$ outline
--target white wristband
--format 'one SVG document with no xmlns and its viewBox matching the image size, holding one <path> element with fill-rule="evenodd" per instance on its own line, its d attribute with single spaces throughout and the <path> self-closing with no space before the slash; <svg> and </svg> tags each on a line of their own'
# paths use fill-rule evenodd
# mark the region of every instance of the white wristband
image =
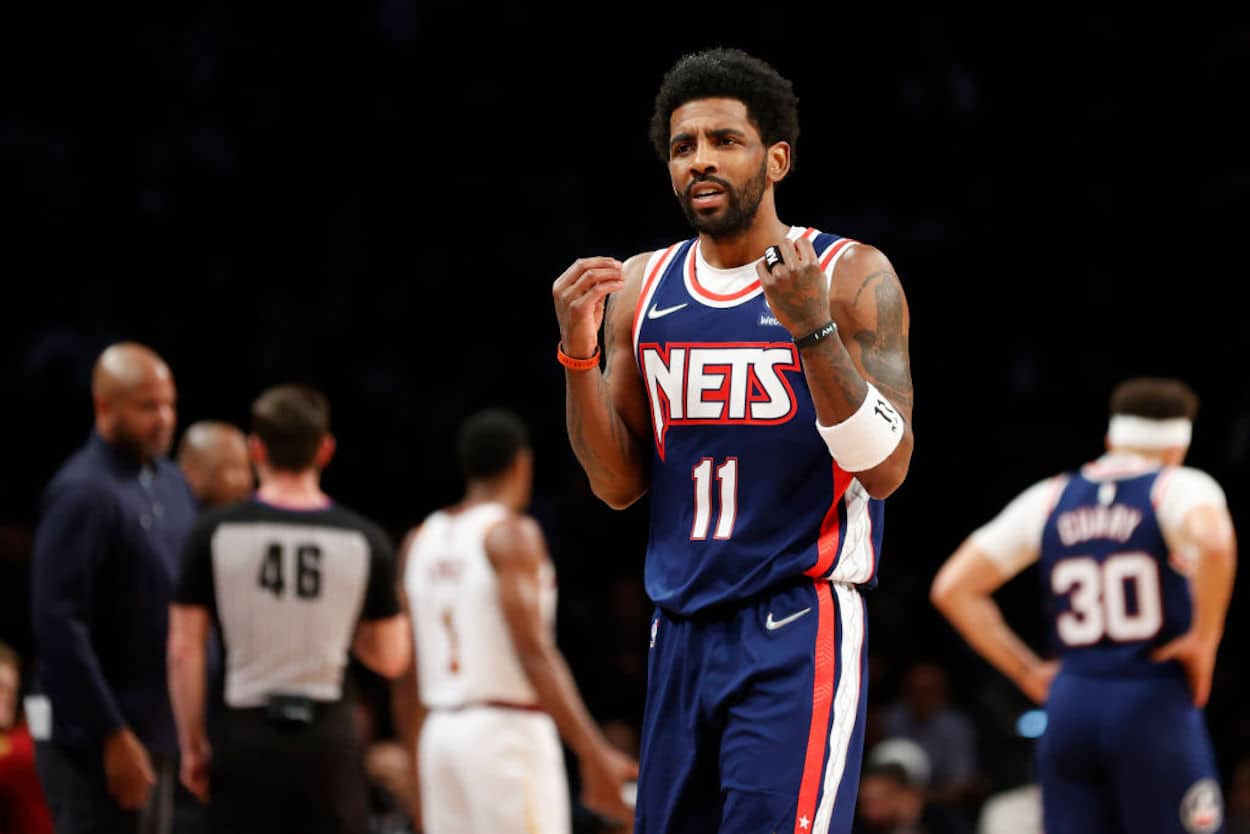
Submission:
<svg viewBox="0 0 1250 834">
<path fill-rule="evenodd" d="M 816 427 L 834 459 L 841 468 L 849 472 L 857 472 L 873 468 L 888 458 L 901 441 L 903 434 L 903 420 L 894 407 L 871 383 L 867 383 L 867 395 L 858 410 L 849 418 L 832 426 L 823 426 L 817 420 Z"/>
</svg>

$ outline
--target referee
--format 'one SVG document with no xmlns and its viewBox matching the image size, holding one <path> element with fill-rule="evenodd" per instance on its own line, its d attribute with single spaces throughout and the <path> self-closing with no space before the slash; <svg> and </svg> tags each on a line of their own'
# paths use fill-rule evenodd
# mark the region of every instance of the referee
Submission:
<svg viewBox="0 0 1250 834">
<path fill-rule="evenodd" d="M 344 696 L 344 673 L 350 648 L 367 667 L 393 678 L 407 667 L 411 650 L 410 633 L 397 601 L 393 552 L 386 535 L 372 522 L 334 503 L 320 490 L 320 474 L 334 453 L 327 398 L 307 386 L 286 385 L 269 388 L 253 403 L 249 448 L 261 486 L 253 499 L 206 512 L 187 540 L 170 620 L 169 679 L 182 757 L 181 782 L 208 803 L 212 830 L 237 834 L 368 832 L 368 796 L 361 749 L 350 703 Z M 205 643 L 211 627 L 220 628 L 225 653 L 224 710 L 214 729 L 211 750 L 205 729 Z"/>
</svg>

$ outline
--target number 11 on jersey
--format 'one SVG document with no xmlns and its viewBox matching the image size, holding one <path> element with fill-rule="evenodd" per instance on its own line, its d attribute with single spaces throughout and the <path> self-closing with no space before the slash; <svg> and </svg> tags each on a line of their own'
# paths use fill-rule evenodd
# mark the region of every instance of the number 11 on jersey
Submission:
<svg viewBox="0 0 1250 834">
<path fill-rule="evenodd" d="M 719 513 L 713 538 L 717 540 L 726 540 L 731 537 L 736 517 L 738 462 L 737 457 L 728 457 L 715 470 L 715 479 L 719 485 Z M 692 469 L 692 479 L 694 483 L 694 517 L 690 540 L 699 541 L 707 540 L 712 514 L 712 476 L 715 463 L 712 458 L 705 457 Z"/>
</svg>

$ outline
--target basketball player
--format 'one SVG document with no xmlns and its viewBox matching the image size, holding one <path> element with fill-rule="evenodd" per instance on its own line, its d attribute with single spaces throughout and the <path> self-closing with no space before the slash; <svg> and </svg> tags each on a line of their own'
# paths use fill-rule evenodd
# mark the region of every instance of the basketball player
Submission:
<svg viewBox="0 0 1250 834">
<path fill-rule="evenodd" d="M 658 610 L 653 619 L 637 810 L 638 832 L 848 832 L 852 823 L 864 731 L 865 608 L 858 587 L 875 582 L 884 499 L 903 482 L 912 453 L 912 393 L 907 345 L 909 314 L 899 280 L 885 256 L 873 247 L 778 219 L 775 190 L 791 171 L 798 132 L 797 103 L 791 83 L 766 64 L 737 50 L 716 49 L 684 57 L 667 73 L 657 97 L 650 134 L 696 237 L 625 261 L 600 256 L 575 261 L 552 286 L 561 337 L 557 357 L 566 368 L 568 436 L 597 496 L 619 509 L 652 491 L 644 583 Z M 600 372 L 598 329 L 603 322 L 606 368 Z"/>
<path fill-rule="evenodd" d="M 570 834 L 570 803 L 560 735 L 579 756 L 583 804 L 622 826 L 632 823 L 631 809 L 622 797 L 622 788 L 637 775 L 636 763 L 610 746 L 589 714 L 554 639 L 555 575 L 539 525 L 522 513 L 531 498 L 532 458 L 524 425 L 512 413 L 488 409 L 468 419 L 460 429 L 458 450 L 467 493 L 457 505 L 434 513 L 409 535 L 401 551 L 403 586 L 414 628 L 418 675 L 404 677 L 408 691 L 397 717 L 410 745 L 415 734 L 411 694 L 419 681 L 420 705 L 427 713 L 420 731 L 418 768 L 424 829 L 431 834 L 529 834 Z"/>
<path fill-rule="evenodd" d="M 169 673 L 182 758 L 182 782 L 208 803 L 214 831 L 245 832 L 351 832 L 363 834 L 368 830 L 368 793 L 351 701 L 344 694 L 344 670 L 350 649 L 369 669 L 393 678 L 410 663 L 410 635 L 397 600 L 392 550 L 383 532 L 368 520 L 333 502 L 320 488 L 320 474 L 335 451 L 325 396 L 305 386 L 283 385 L 268 389 L 253 403 L 250 451 L 261 483 L 254 499 L 205 512 L 188 538 L 171 618 Z M 205 641 L 211 625 L 220 626 L 225 656 L 225 708 L 217 718 L 211 756 L 204 726 Z"/>
<path fill-rule="evenodd" d="M 1199 400 L 1182 381 L 1137 377 L 1119 384 L 1112 392 L 1106 454 L 1078 470 L 1041 480 L 1012 501 L 995 519 L 973 532 L 940 570 L 932 586 L 932 601 L 978 652 L 1046 709 L 1048 724 L 1037 750 L 1045 829 L 1049 834 L 1206 834 L 1221 830 L 1222 806 L 1213 753 L 1201 710 L 1207 701 L 1236 566 L 1234 531 L 1221 487 L 1207 474 L 1183 465 Z M 1043 599 L 1058 661 L 1043 661 L 1007 626 L 991 594 L 1034 561 L 1040 563 Z"/>
</svg>

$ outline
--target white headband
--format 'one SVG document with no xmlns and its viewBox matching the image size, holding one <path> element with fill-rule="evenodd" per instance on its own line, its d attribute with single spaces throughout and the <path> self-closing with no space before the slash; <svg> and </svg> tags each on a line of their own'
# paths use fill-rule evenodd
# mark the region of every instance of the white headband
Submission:
<svg viewBox="0 0 1250 834">
<path fill-rule="evenodd" d="M 1143 449 L 1164 449 L 1174 447 L 1186 447 L 1191 443 L 1193 422 L 1184 418 L 1165 419 L 1161 420 L 1121 414 L 1111 416 L 1108 431 L 1108 439 L 1111 447 L 1127 447 Z"/>
</svg>

